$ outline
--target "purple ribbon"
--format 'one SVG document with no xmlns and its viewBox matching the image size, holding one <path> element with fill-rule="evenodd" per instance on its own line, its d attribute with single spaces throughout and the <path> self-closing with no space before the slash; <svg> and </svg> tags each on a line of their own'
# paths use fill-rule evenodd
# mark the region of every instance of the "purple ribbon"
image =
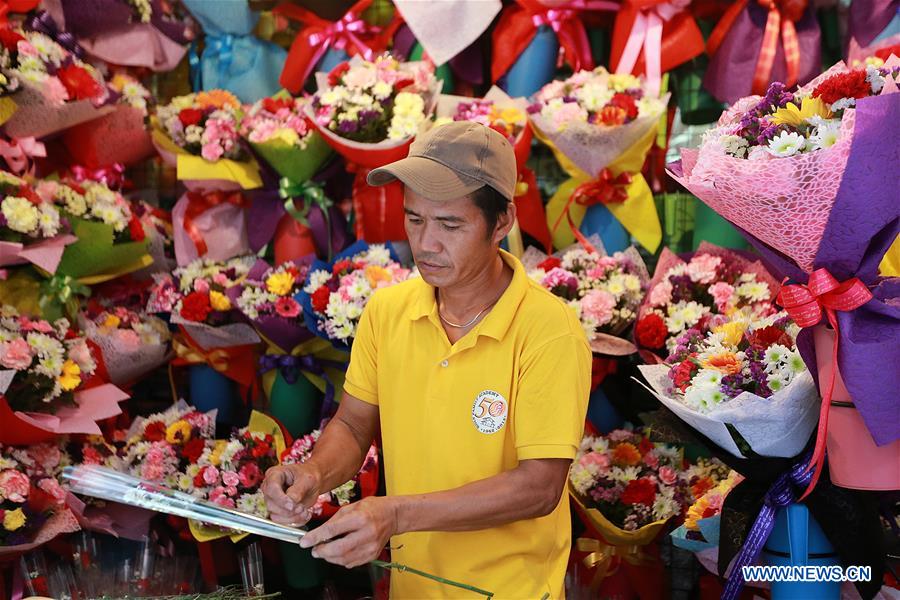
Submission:
<svg viewBox="0 0 900 600">
<path fill-rule="evenodd" d="M 264 354 L 259 358 L 259 373 L 263 374 L 274 369 L 278 369 L 287 384 L 292 385 L 296 383 L 301 372 L 306 372 L 322 378 L 325 383 L 325 393 L 321 413 L 323 419 L 331 416 L 334 404 L 335 388 L 323 368 L 328 367 L 342 370 L 346 370 L 346 364 L 336 361 L 319 359 L 311 355 Z"/>
<path fill-rule="evenodd" d="M 742 567 L 755 564 L 764 546 L 774 527 L 777 511 L 794 503 L 797 497 L 797 490 L 805 490 L 812 478 L 812 471 L 807 468 L 813 454 L 809 451 L 789 471 L 782 474 L 770 487 L 763 500 L 763 505 L 746 538 L 740 552 L 735 560 L 720 600 L 733 600 L 737 599 L 745 582 Z"/>
<path fill-rule="evenodd" d="M 85 55 L 85 51 L 78 43 L 75 37 L 72 33 L 65 31 L 60 31 L 56 23 L 52 17 L 47 11 L 41 10 L 27 19 L 25 23 L 25 28 L 29 30 L 45 34 L 80 59 L 84 59 Z"/>
</svg>

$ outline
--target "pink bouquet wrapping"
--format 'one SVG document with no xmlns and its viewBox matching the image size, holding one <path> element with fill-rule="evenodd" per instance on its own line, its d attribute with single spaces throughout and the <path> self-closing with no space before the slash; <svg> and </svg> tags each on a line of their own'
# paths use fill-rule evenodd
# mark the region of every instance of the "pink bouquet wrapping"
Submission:
<svg viewBox="0 0 900 600">
<path fill-rule="evenodd" d="M 185 193 L 178 201 L 172 211 L 174 250 L 178 266 L 184 266 L 199 258 L 219 262 L 250 253 L 246 213 L 250 200 L 240 191 L 213 191 L 193 190 Z"/>
<path fill-rule="evenodd" d="M 84 313 L 80 316 L 81 330 L 100 348 L 111 382 L 120 385 L 132 384 L 154 369 L 164 364 L 171 354 L 168 343 L 171 338 L 167 325 L 159 318 L 134 312 L 120 306 L 102 311 L 96 314 Z"/>
</svg>

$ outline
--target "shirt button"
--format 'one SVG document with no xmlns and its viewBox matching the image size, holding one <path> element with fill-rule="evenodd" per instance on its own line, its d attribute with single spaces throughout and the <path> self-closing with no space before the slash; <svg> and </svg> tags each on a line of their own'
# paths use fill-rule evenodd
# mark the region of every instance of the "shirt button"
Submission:
<svg viewBox="0 0 900 600">
<path fill-rule="evenodd" d="M 441 365 L 441 366 L 445 368 L 448 367 L 449 363 L 448 360 L 444 360 L 440 363 Z"/>
</svg>

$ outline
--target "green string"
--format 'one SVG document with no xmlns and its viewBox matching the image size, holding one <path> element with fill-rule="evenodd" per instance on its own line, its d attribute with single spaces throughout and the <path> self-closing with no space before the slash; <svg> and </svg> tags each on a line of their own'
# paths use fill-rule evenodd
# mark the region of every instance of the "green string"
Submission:
<svg viewBox="0 0 900 600">
<path fill-rule="evenodd" d="M 461 583 L 437 576 L 397 563 L 375 560 L 370 564 L 387 569 L 393 569 L 402 572 L 408 572 L 440 583 L 473 592 L 489 599 L 493 598 L 494 593 L 480 589 L 476 587 Z"/>
</svg>

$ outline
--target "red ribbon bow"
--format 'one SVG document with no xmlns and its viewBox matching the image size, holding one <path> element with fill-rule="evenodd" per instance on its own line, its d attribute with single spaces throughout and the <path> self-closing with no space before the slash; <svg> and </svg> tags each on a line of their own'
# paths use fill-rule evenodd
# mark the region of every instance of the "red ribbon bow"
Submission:
<svg viewBox="0 0 900 600">
<path fill-rule="evenodd" d="M 294 95 L 298 93 L 315 66 L 330 47 L 344 50 L 350 55 L 360 54 L 369 61 L 386 47 L 387 41 L 402 22 L 398 12 L 388 27 L 382 28 L 371 25 L 360 17 L 361 13 L 371 5 L 373 0 L 359 0 L 339 21 L 331 21 L 323 19 L 311 11 L 291 3 L 284 3 L 275 8 L 272 13 L 307 25 L 296 36 L 288 54 L 279 82 Z"/>
<path fill-rule="evenodd" d="M 835 311 L 852 311 L 867 303 L 874 296 L 857 276 L 840 283 L 827 269 L 821 268 L 810 273 L 807 285 L 797 284 L 784 285 L 776 298 L 777 303 L 784 307 L 790 317 L 802 328 L 811 327 L 820 323 L 824 314 L 835 332 L 834 342 L 832 350 L 832 369 L 829 382 L 823 395 L 820 413 L 820 420 L 814 452 L 807 469 L 816 468 L 815 473 L 807 489 L 799 501 L 801 501 L 815 488 L 824 465 L 826 439 L 829 411 L 834 388 L 837 367 L 839 340 L 839 326 Z"/>
<path fill-rule="evenodd" d="M 579 185 L 572 194 L 553 226 L 552 230 L 554 233 L 565 215 L 573 235 L 583 248 L 590 252 L 597 252 L 597 250 L 579 230 L 571 216 L 570 209 L 573 203 L 586 207 L 599 204 L 622 203 L 628 199 L 628 192 L 626 188 L 632 181 L 632 175 L 626 171 L 614 176 L 609 168 L 604 168 L 595 179 Z"/>
<path fill-rule="evenodd" d="M 249 201 L 239 191 L 227 192 L 220 191 L 206 192 L 200 192 L 188 191 L 188 205 L 185 211 L 183 222 L 183 227 L 195 245 L 199 256 L 205 255 L 208 251 L 208 247 L 201 233 L 194 220 L 207 210 L 216 206 L 227 203 L 243 209 L 249 208 Z"/>
<path fill-rule="evenodd" d="M 125 169 L 124 165 L 120 163 L 115 163 L 109 166 L 93 169 L 79 165 L 75 165 L 70 168 L 71 177 L 79 182 L 88 181 L 93 181 L 103 183 L 111 189 L 117 190 L 121 190 L 125 183 L 124 173 Z"/>
<path fill-rule="evenodd" d="M 36 8 L 40 4 L 40 0 L 0 0 L 0 25 L 5 26 L 8 22 L 8 15 L 10 12 L 19 13 L 27 13 Z"/>
</svg>

